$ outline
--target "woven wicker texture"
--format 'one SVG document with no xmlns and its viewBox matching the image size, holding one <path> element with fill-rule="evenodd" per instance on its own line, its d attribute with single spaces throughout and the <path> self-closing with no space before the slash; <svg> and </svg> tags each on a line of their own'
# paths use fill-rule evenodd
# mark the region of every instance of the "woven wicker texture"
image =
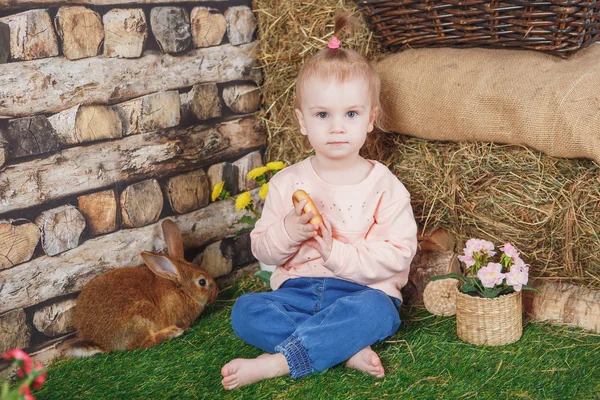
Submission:
<svg viewBox="0 0 600 400">
<path fill-rule="evenodd" d="M 481 345 L 502 345 L 516 342 L 522 336 L 522 296 L 520 291 L 490 299 L 470 296 L 456 289 L 456 303 L 457 333 L 461 339 L 469 343 Z"/>
<path fill-rule="evenodd" d="M 593 43 L 600 33 L 600 2 L 596 1 L 553 0 L 543 1 L 524 1 L 520 0 L 502 1 L 455 0 L 421 1 L 400 0 L 396 1 L 374 0 L 363 0 L 358 2 L 367 14 L 372 28 L 382 37 L 384 45 L 391 51 L 422 47 L 494 47 L 523 48 L 549 52 L 565 57 Z"/>
<path fill-rule="evenodd" d="M 456 287 L 459 281 L 456 279 L 450 278 L 448 279 L 442 279 L 429 282 L 424 290 L 423 297 L 423 301 L 426 308 L 429 312 L 435 315 L 446 316 L 451 316 L 456 314 Z"/>
</svg>

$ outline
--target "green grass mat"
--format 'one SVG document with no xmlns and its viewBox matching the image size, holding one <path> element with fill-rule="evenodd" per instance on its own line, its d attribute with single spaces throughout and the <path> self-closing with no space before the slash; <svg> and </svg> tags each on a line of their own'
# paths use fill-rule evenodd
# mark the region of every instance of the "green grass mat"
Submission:
<svg viewBox="0 0 600 400">
<path fill-rule="evenodd" d="M 261 284 L 257 278 L 247 277 L 239 280 L 235 287 L 223 290 L 217 300 L 187 333 L 180 337 L 150 349 L 101 355 L 87 359 L 59 361 L 50 366 L 47 383 L 33 395 L 38 399 L 221 399 L 521 399 L 600 399 L 600 335 L 579 330 L 526 322 L 521 340 L 514 344 L 497 347 L 476 346 L 464 343 L 456 336 L 455 317 L 433 317 L 422 308 L 406 308 L 401 313 L 403 322 L 399 331 L 385 342 L 372 346 L 382 359 L 387 376 L 379 380 L 340 366 L 296 381 L 286 377 L 262 382 L 232 391 L 225 391 L 221 385 L 220 368 L 229 360 L 239 357 L 248 358 L 260 355 L 261 351 L 244 343 L 236 337 L 231 328 L 230 313 L 234 300 L 243 292 L 259 290 Z"/>
</svg>

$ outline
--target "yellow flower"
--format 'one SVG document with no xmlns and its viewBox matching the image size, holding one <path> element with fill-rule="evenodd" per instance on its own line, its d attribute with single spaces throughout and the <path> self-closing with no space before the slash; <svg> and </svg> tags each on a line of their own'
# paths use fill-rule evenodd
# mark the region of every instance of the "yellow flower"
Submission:
<svg viewBox="0 0 600 400">
<path fill-rule="evenodd" d="M 236 205 L 235 203 L 236 210 L 242 210 L 249 206 L 252 202 L 252 200 L 250 192 L 246 191 L 238 196 L 236 200 Z"/>
<path fill-rule="evenodd" d="M 280 161 L 276 161 L 274 162 L 270 162 L 266 164 L 266 167 L 271 171 L 278 171 L 284 169 L 286 165 L 285 164 L 285 163 Z"/>
<path fill-rule="evenodd" d="M 268 184 L 266 183 L 264 183 L 259 191 L 259 195 L 261 199 L 265 200 L 268 192 Z"/>
<path fill-rule="evenodd" d="M 248 172 L 247 177 L 249 179 L 256 179 L 268 172 L 270 170 L 265 166 L 260 166 L 262 167 L 258 167 Z"/>
<path fill-rule="evenodd" d="M 213 202 L 217 200 L 220 196 L 223 190 L 225 182 L 223 181 L 222 181 L 218 183 L 213 187 L 212 195 L 211 198 Z"/>
</svg>

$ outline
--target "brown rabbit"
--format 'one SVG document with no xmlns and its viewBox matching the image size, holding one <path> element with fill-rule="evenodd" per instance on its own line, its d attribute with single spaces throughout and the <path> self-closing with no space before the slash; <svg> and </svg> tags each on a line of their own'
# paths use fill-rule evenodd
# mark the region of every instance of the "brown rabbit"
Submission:
<svg viewBox="0 0 600 400">
<path fill-rule="evenodd" d="M 78 297 L 75 312 L 75 324 L 78 334 L 77 338 L 65 344 L 62 349 L 63 356 L 84 357 L 108 351 L 125 350 L 150 347 L 180 335 L 200 316 L 207 304 L 215 300 L 218 290 L 216 283 L 203 269 L 183 259 L 184 253 L 180 230 L 174 222 L 166 220 L 161 224 L 169 255 L 147 252 L 140 253 L 145 266 L 119 268 L 107 272 L 93 279 L 85 285 Z"/>
</svg>

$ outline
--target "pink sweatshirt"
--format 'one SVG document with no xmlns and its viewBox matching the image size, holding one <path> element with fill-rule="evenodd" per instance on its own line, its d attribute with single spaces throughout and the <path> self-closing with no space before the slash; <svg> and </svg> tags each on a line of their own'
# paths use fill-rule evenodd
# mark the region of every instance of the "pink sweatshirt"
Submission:
<svg viewBox="0 0 600 400">
<path fill-rule="evenodd" d="M 271 276 L 271 286 L 274 291 L 287 279 L 302 277 L 334 277 L 354 282 L 384 291 L 387 295 L 402 299 L 400 289 L 407 283 L 410 265 L 417 248 L 417 228 L 410 202 L 410 195 L 402 183 L 382 163 L 370 161 L 374 167 L 366 178 L 358 184 L 339 186 L 328 183 L 320 178 L 308 158 L 279 172 L 271 179 L 261 218 L 257 222 L 251 234 L 252 252 L 257 259 L 267 264 L 278 266 Z M 303 243 L 292 240 L 284 226 L 284 218 L 293 209 L 292 194 L 298 189 L 303 189 L 310 195 L 319 211 L 326 214 L 332 226 L 334 240 L 331 254 L 325 261 L 316 250 Z"/>
</svg>

